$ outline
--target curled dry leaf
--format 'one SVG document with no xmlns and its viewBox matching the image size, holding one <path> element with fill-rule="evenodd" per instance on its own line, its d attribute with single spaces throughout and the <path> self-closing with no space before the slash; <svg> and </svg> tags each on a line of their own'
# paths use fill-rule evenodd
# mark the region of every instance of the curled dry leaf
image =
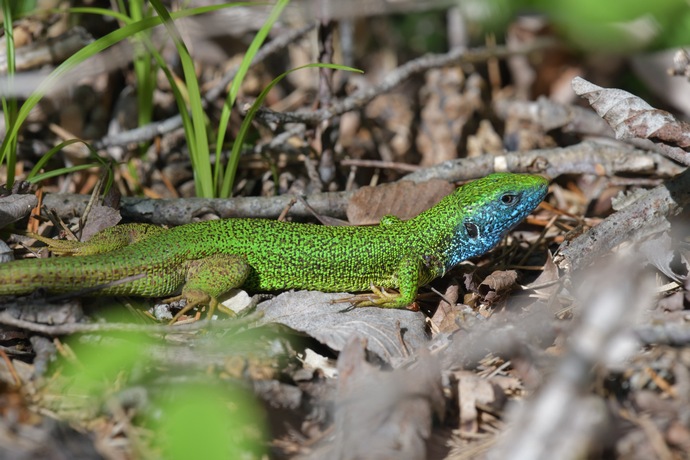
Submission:
<svg viewBox="0 0 690 460">
<path fill-rule="evenodd" d="M 457 307 L 456 305 L 460 297 L 461 290 L 460 285 L 453 281 L 450 286 L 445 290 L 443 298 L 431 319 L 440 333 L 451 333 L 458 328 L 457 321 L 465 314 L 462 309 Z M 446 302 L 447 299 L 450 303 Z"/>
<path fill-rule="evenodd" d="M 670 157 L 685 164 L 690 164 L 690 155 L 682 149 L 690 148 L 690 125 L 684 122 L 676 120 L 670 113 L 654 108 L 640 98 L 620 89 L 608 89 L 597 86 L 577 76 L 572 82 L 573 90 L 580 96 L 586 98 L 592 107 L 614 130 L 617 139 L 631 139 L 640 138 L 681 148 L 672 150 L 673 154 L 668 150 L 663 150 Z"/>
<path fill-rule="evenodd" d="M 538 293 L 546 297 L 549 297 L 557 293 L 560 288 L 557 282 L 560 277 L 558 268 L 554 262 L 551 253 L 547 251 L 547 258 L 542 271 L 536 279 L 526 287 L 529 289 L 533 289 Z"/>
<path fill-rule="evenodd" d="M 496 271 L 486 277 L 482 283 L 478 287 L 477 291 L 487 302 L 496 302 L 502 295 L 511 290 L 516 286 L 517 276 L 517 272 L 514 270 L 507 270 L 505 271 Z"/>
<path fill-rule="evenodd" d="M 665 232 L 641 243 L 640 247 L 640 251 L 649 263 L 653 265 L 670 279 L 681 283 L 688 278 L 688 274 L 690 270 L 690 264 L 686 258 L 686 253 L 680 250 L 677 244 L 672 239 L 668 232 Z"/>
<path fill-rule="evenodd" d="M 464 274 L 464 287 L 467 292 L 464 296 L 462 303 L 473 309 L 479 309 L 483 310 L 487 307 L 493 306 L 504 299 L 508 293 L 517 287 L 517 272 L 513 270 L 502 271 L 498 270 L 490 274 L 479 283 L 476 277 L 476 273 Z"/>
</svg>

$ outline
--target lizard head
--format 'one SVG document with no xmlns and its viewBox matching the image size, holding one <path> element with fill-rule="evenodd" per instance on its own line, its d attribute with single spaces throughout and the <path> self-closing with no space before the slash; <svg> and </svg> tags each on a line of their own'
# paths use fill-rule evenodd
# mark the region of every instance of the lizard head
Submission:
<svg viewBox="0 0 690 460">
<path fill-rule="evenodd" d="M 500 242 L 504 235 L 534 210 L 544 198 L 547 192 L 548 181 L 541 176 L 504 173 L 496 173 L 464 185 L 445 198 L 438 205 L 450 222 L 450 244 L 445 243 L 444 254 L 446 270 L 469 258 L 480 255 L 490 250 Z"/>
</svg>

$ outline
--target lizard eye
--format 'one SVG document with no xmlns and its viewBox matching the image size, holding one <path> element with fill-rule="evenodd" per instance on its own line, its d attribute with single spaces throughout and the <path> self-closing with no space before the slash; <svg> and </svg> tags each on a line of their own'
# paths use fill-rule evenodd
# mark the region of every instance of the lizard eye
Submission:
<svg viewBox="0 0 690 460">
<path fill-rule="evenodd" d="M 519 200 L 517 194 L 507 193 L 500 197 L 501 202 L 506 205 L 511 206 L 515 205 Z"/>
<path fill-rule="evenodd" d="M 477 238 L 479 235 L 479 230 L 476 224 L 475 224 L 471 222 L 465 222 L 464 225 L 465 228 L 469 237 L 473 239 Z"/>
</svg>

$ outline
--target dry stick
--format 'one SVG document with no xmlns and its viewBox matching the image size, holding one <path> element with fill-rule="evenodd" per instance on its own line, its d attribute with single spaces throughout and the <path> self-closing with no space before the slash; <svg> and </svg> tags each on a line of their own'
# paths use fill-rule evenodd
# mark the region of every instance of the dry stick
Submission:
<svg viewBox="0 0 690 460">
<path fill-rule="evenodd" d="M 313 149 L 319 152 L 318 163 L 318 174 L 312 178 L 312 186 L 322 190 L 336 179 L 337 166 L 335 156 L 335 140 L 332 131 L 339 131 L 339 125 L 336 120 L 323 120 L 316 129 Z M 336 22 L 324 16 L 320 21 L 318 30 L 319 62 L 328 63 L 333 63 L 334 49 L 333 45 Z M 333 97 L 333 78 L 335 73 L 334 69 L 326 68 L 319 68 L 319 107 L 326 109 L 332 105 Z"/>
<path fill-rule="evenodd" d="M 469 180 L 498 171 L 529 173 L 541 172 L 553 177 L 563 174 L 594 174 L 611 176 L 620 173 L 643 173 L 657 170 L 659 165 L 669 161 L 660 155 L 637 150 L 587 142 L 564 148 L 537 150 L 499 155 L 485 155 L 474 158 L 449 161 L 408 175 L 402 179 L 421 183 L 438 177 L 452 182 Z M 156 200 L 138 197 L 123 197 L 121 209 L 124 219 L 170 225 L 180 225 L 194 221 L 196 216 L 210 212 L 221 218 L 243 217 L 276 218 L 291 200 L 291 196 L 272 197 L 238 197 L 230 199 L 214 199 L 196 198 Z M 305 199 L 318 214 L 345 219 L 347 207 L 352 192 L 330 192 L 310 195 Z M 88 197 L 81 195 L 54 194 L 44 197 L 45 206 L 56 210 L 61 217 L 66 218 L 82 213 Z M 303 218 L 312 216 L 311 211 L 298 202 L 291 210 L 290 216 Z"/>
<path fill-rule="evenodd" d="M 563 243 L 554 259 L 555 264 L 567 271 L 577 270 L 590 264 L 597 257 L 607 253 L 622 243 L 629 241 L 638 241 L 652 234 L 670 228 L 668 218 L 680 214 L 690 203 L 690 169 L 669 180 L 662 185 L 651 190 L 631 204 L 605 219 L 598 225 L 571 241 Z"/>
<path fill-rule="evenodd" d="M 164 134 L 171 132 L 183 126 L 181 115 L 176 115 L 168 119 L 148 124 L 132 130 L 122 132 L 115 135 L 105 137 L 94 141 L 92 144 L 95 149 L 100 150 L 117 146 L 126 146 L 130 144 L 146 142 Z"/>
<path fill-rule="evenodd" d="M 510 99 L 498 99 L 493 104 L 493 108 L 497 116 L 501 119 L 516 118 L 520 120 L 525 120 L 538 125 L 548 131 L 559 128 L 566 132 L 610 137 L 614 137 L 614 131 L 604 120 L 591 109 L 573 105 L 560 103 L 542 96 L 535 101 L 530 101 Z"/>
<path fill-rule="evenodd" d="M 71 28 L 57 37 L 47 39 L 40 42 L 35 42 L 25 46 L 18 47 L 16 51 L 15 62 L 15 71 L 21 72 L 33 69 L 41 68 L 47 65 L 54 65 L 65 60 L 93 41 L 93 38 L 83 27 L 77 26 Z M 6 74 L 7 70 L 7 58 L 4 52 L 0 57 L 0 73 Z"/>
<path fill-rule="evenodd" d="M 493 104 L 494 110 L 499 118 L 504 120 L 511 117 L 531 122 L 540 126 L 545 130 L 560 129 L 565 132 L 614 138 L 615 133 L 612 127 L 592 109 L 568 104 L 563 104 L 541 96 L 537 101 L 510 100 L 500 99 Z M 677 151 L 677 147 L 656 143 L 649 139 L 635 138 L 626 138 L 617 140 L 643 150 L 653 151 L 674 159 L 673 153 L 667 155 L 666 148 Z"/>
<path fill-rule="evenodd" d="M 182 119 L 180 115 L 176 115 L 165 120 L 151 123 L 138 128 L 102 138 L 93 142 L 93 146 L 97 149 L 103 149 L 116 146 L 125 146 L 129 144 L 149 141 L 156 137 L 175 130 L 182 126 Z M 283 49 L 313 29 L 316 24 L 310 24 L 299 29 L 293 30 L 281 36 L 277 37 L 262 47 L 256 54 L 252 62 L 252 66 L 264 60 L 272 54 Z M 236 75 L 239 69 L 239 65 L 234 67 L 212 88 L 205 94 L 204 99 L 207 103 L 216 100 L 225 90 L 227 85 Z"/>
<path fill-rule="evenodd" d="M 14 317 L 6 311 L 0 313 L 0 324 L 19 328 L 51 336 L 55 336 L 68 335 L 76 333 L 119 332 L 148 333 L 156 333 L 167 334 L 173 332 L 189 332 L 207 329 L 213 325 L 206 321 L 200 321 L 184 325 L 172 327 L 166 324 L 165 325 L 159 324 L 148 325 L 117 323 L 100 323 L 96 324 L 74 323 L 59 325 L 55 325 L 43 324 L 19 319 Z"/>
<path fill-rule="evenodd" d="M 399 162 L 376 160 L 350 159 L 345 159 L 340 162 L 340 166 L 352 166 L 370 168 L 376 168 L 387 169 L 404 172 L 414 172 L 423 168 L 421 166 L 407 163 Z"/>
<path fill-rule="evenodd" d="M 294 30 L 291 30 L 282 35 L 276 37 L 262 47 L 256 54 L 252 62 L 252 66 L 263 61 L 269 56 L 285 48 L 302 37 L 315 28 L 317 22 L 311 22 L 310 24 Z M 203 98 L 208 102 L 214 101 L 220 96 L 227 86 L 235 77 L 239 69 L 239 64 L 228 71 L 218 84 L 211 88 Z"/>
<path fill-rule="evenodd" d="M 683 169 L 660 155 L 626 147 L 592 142 L 584 142 L 570 147 L 549 149 L 540 149 L 522 152 L 512 152 L 499 155 L 484 155 L 472 158 L 447 161 L 437 165 L 417 171 L 404 177 L 403 180 L 410 180 L 420 182 L 432 179 L 444 179 L 450 181 L 467 180 L 502 171 L 543 173 L 552 178 L 565 174 L 590 174 L 610 176 L 624 172 L 635 173 L 658 171 L 660 167 L 670 175 L 679 173 Z"/>
<path fill-rule="evenodd" d="M 408 62 L 391 72 L 379 83 L 373 86 L 360 90 L 343 100 L 335 103 L 331 107 L 313 111 L 301 111 L 282 113 L 274 112 L 265 108 L 260 109 L 255 116 L 264 123 L 274 123 L 278 124 L 293 123 L 303 123 L 314 126 L 320 122 L 353 110 L 358 110 L 368 103 L 377 96 L 390 91 L 414 75 L 432 69 L 452 65 L 482 62 L 490 58 L 504 58 L 510 56 L 526 54 L 556 46 L 557 42 L 551 39 L 539 39 L 527 44 L 513 47 L 502 46 L 478 48 L 470 50 L 464 49 L 454 49 L 447 53 L 438 55 L 426 55 Z"/>
</svg>

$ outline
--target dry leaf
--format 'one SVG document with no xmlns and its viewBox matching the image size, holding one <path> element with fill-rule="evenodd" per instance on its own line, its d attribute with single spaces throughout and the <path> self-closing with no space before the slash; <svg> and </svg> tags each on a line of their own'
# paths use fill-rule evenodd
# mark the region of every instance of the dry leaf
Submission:
<svg viewBox="0 0 690 460">
<path fill-rule="evenodd" d="M 81 233 L 81 238 L 83 241 L 87 241 L 94 235 L 104 229 L 116 225 L 122 219 L 120 211 L 108 206 L 94 205 L 90 211 L 85 225 Z"/>
<path fill-rule="evenodd" d="M 456 306 L 460 293 L 460 285 L 454 282 L 445 290 L 444 298 L 449 300 L 452 304 L 448 304 L 445 300 L 442 299 L 431 320 L 436 326 L 439 333 L 449 333 L 458 329 L 458 317 L 464 315 L 461 309 Z"/>
<path fill-rule="evenodd" d="M 580 96 L 586 98 L 592 107 L 613 128 L 617 139 L 646 139 L 672 146 L 680 147 L 680 151 L 674 150 L 675 154 L 670 157 L 685 164 L 690 164 L 690 156 L 683 149 L 690 147 L 690 124 L 677 120 L 668 112 L 654 108 L 637 96 L 619 89 L 608 89 L 597 86 L 577 76 L 572 82 L 573 90 Z"/>
<path fill-rule="evenodd" d="M 4 197 L 0 197 L 0 229 L 10 224 L 27 216 L 36 205 L 38 201 L 37 197 L 33 194 L 27 195 L 11 195 Z"/>
<path fill-rule="evenodd" d="M 351 296 L 347 293 L 323 293 L 316 291 L 289 291 L 281 294 L 271 300 L 262 303 L 257 306 L 257 312 L 264 314 L 258 324 L 280 323 L 310 336 L 334 350 L 339 351 L 354 337 L 367 338 L 367 349 L 377 355 L 386 362 L 405 357 L 426 345 L 428 341 L 425 330 L 424 314 L 404 309 L 389 309 L 373 307 L 356 308 L 349 311 L 343 311 L 351 306 L 345 302 L 333 303 Z"/>
<path fill-rule="evenodd" d="M 494 302 L 500 298 L 504 294 L 515 288 L 517 284 L 517 272 L 514 270 L 508 270 L 504 271 L 496 271 L 486 277 L 482 283 L 478 286 L 477 291 L 486 301 Z"/>
<path fill-rule="evenodd" d="M 355 193 L 348 204 L 347 215 L 349 222 L 353 225 L 365 225 L 378 224 L 384 215 L 393 215 L 403 220 L 407 220 L 438 203 L 444 197 L 453 191 L 454 187 L 445 180 L 436 179 L 417 184 L 410 181 L 401 181 L 375 187 L 363 187 Z"/>
<path fill-rule="evenodd" d="M 557 293 L 560 288 L 557 282 L 560 279 L 558 267 L 554 263 L 553 258 L 550 252 L 547 252 L 547 258 L 542 271 L 539 275 L 533 282 L 525 287 L 529 289 L 533 289 L 538 293 L 546 297 L 549 297 Z"/>
<path fill-rule="evenodd" d="M 477 404 L 486 405 L 491 405 L 496 399 L 496 388 L 488 381 L 471 372 L 462 372 L 458 384 L 458 399 L 460 414 L 460 430 L 467 433 L 477 433 L 479 430 L 479 412 L 477 409 Z"/>
</svg>

